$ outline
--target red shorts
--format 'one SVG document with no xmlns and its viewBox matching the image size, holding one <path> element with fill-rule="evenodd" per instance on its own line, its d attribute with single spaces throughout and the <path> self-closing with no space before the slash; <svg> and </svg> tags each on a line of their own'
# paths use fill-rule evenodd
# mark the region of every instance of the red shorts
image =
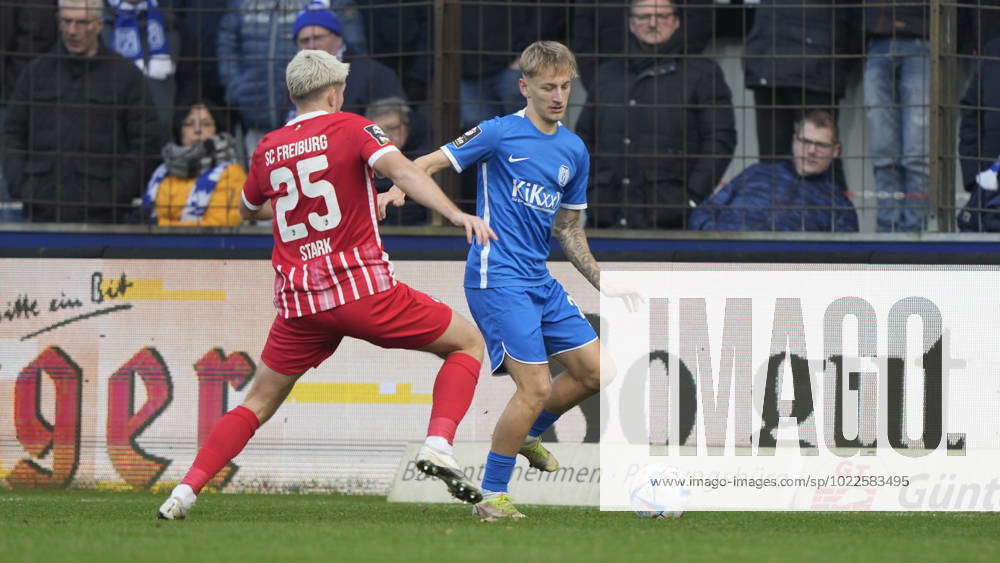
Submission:
<svg viewBox="0 0 1000 563">
<path fill-rule="evenodd" d="M 289 319 L 277 316 L 272 325 L 262 355 L 263 362 L 277 373 L 288 375 L 298 374 L 317 366 L 334 353 L 343 338 L 347 336 L 367 341 L 384 348 L 418 349 L 430 344 L 443 334 L 451 322 L 452 310 L 446 305 L 402 283 L 397 283 L 392 289 L 315 314 Z"/>
</svg>

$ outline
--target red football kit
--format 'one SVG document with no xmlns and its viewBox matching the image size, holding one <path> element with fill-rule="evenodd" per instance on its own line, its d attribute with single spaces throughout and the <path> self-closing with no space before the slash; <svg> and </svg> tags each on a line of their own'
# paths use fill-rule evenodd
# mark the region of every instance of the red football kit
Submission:
<svg viewBox="0 0 1000 563">
<path fill-rule="evenodd" d="M 384 347 L 418 349 L 434 342 L 453 320 L 451 308 L 396 280 L 381 241 L 377 225 L 376 192 L 373 186 L 373 166 L 378 159 L 396 149 L 378 126 L 355 114 L 315 112 L 302 115 L 263 138 L 252 158 L 251 169 L 243 190 L 243 203 L 256 211 L 270 200 L 274 210 L 272 262 L 276 273 L 274 304 L 278 310 L 262 354 L 262 362 L 279 374 L 296 375 L 316 366 L 332 354 L 344 336 L 360 338 Z M 159 511 L 160 517 L 184 517 L 186 509 L 177 516 L 168 507 L 184 485 L 195 495 L 232 459 L 241 452 L 261 423 L 254 411 L 242 405 L 231 410 L 216 423 L 182 481 Z M 435 377 L 428 435 L 453 442 L 457 427 L 471 403 L 481 367 L 478 359 L 458 351 L 449 354 Z"/>
<path fill-rule="evenodd" d="M 274 210 L 272 262 L 276 273 L 274 305 L 278 311 L 261 359 L 278 373 L 294 374 L 318 365 L 335 350 L 343 336 L 357 337 L 385 347 L 418 348 L 433 342 L 447 327 L 451 318 L 450 308 L 397 281 L 379 235 L 373 172 L 375 162 L 389 152 L 398 150 L 378 126 L 356 114 L 313 112 L 299 116 L 263 138 L 254 153 L 243 193 L 244 204 L 255 211 L 270 200 Z"/>
</svg>

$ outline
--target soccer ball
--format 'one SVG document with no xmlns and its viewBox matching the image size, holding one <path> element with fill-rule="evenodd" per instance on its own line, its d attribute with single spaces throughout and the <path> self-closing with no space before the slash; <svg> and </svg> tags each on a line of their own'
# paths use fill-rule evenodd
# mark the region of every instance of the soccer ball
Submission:
<svg viewBox="0 0 1000 563">
<path fill-rule="evenodd" d="M 630 482 L 630 502 L 638 517 L 649 519 L 676 519 L 682 515 L 687 504 L 690 491 L 687 487 L 662 485 L 664 479 L 672 479 L 683 478 L 679 471 L 672 467 L 662 465 L 646 466 Z"/>
</svg>

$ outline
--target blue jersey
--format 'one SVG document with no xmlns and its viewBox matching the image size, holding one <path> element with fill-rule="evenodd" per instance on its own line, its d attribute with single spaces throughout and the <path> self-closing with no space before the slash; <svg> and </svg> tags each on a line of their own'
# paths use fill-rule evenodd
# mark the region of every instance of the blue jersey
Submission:
<svg viewBox="0 0 1000 563">
<path fill-rule="evenodd" d="M 469 288 L 541 285 L 552 279 L 546 267 L 553 219 L 560 208 L 579 210 L 586 209 L 586 192 L 589 170 L 589 156 L 582 139 L 561 125 L 550 135 L 539 131 L 523 111 L 485 121 L 441 148 L 458 173 L 475 164 L 477 171 L 477 213 L 496 233 L 499 239 L 484 247 L 473 242 L 468 255 L 464 285 Z"/>
</svg>

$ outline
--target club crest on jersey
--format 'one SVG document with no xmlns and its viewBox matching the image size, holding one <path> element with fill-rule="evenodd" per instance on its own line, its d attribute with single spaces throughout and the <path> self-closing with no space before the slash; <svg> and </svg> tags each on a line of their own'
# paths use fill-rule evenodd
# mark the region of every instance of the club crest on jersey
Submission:
<svg viewBox="0 0 1000 563">
<path fill-rule="evenodd" d="M 461 147 L 482 133 L 481 127 L 477 126 L 469 130 L 459 137 L 453 141 L 453 145 L 457 148 Z"/>
<path fill-rule="evenodd" d="M 565 187 L 569 180 L 570 172 L 569 168 L 565 165 L 560 165 L 558 172 L 558 182 L 561 187 Z"/>
<path fill-rule="evenodd" d="M 387 134 L 376 124 L 372 124 L 364 128 L 374 140 L 376 140 L 380 146 L 388 145 L 391 141 Z"/>
<path fill-rule="evenodd" d="M 520 203 L 528 207 L 551 214 L 553 214 L 558 210 L 561 200 L 562 192 L 551 190 L 540 184 L 516 178 L 512 180 L 512 189 L 511 196 L 513 201 Z"/>
</svg>

